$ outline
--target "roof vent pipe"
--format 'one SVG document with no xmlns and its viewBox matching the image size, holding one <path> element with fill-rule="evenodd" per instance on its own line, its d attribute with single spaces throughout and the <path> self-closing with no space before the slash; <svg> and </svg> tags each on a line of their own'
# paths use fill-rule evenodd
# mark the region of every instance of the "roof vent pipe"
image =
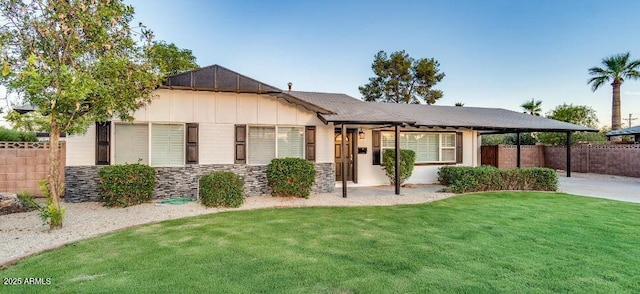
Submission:
<svg viewBox="0 0 640 294">
<path fill-rule="evenodd" d="M 286 85 L 288 85 L 288 91 L 290 95 L 292 88 L 292 84 L 293 86 L 292 82 L 290 82 Z"/>
</svg>

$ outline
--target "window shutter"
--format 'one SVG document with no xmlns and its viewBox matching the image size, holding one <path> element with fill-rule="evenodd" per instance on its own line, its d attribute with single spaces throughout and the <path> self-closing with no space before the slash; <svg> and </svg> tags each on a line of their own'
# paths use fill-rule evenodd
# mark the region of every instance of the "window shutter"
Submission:
<svg viewBox="0 0 640 294">
<path fill-rule="evenodd" d="M 316 158 L 315 159 L 316 151 L 316 127 L 314 126 L 306 126 L 305 131 L 305 143 L 306 153 L 305 155 L 307 160 L 310 161 L 315 162 Z"/>
<path fill-rule="evenodd" d="M 372 134 L 372 147 L 373 165 L 380 165 L 380 160 L 381 160 L 380 156 L 381 148 L 381 132 L 379 131 L 373 131 Z"/>
<path fill-rule="evenodd" d="M 246 125 L 235 125 L 235 158 L 234 163 L 238 164 L 242 164 L 246 163 Z"/>
<path fill-rule="evenodd" d="M 199 149 L 198 138 L 199 140 L 198 127 L 199 125 L 196 123 L 186 123 L 186 138 L 185 142 L 186 156 L 185 155 L 186 160 L 185 164 L 198 164 L 199 156 Z"/>
<path fill-rule="evenodd" d="M 96 122 L 96 144 L 95 165 L 110 165 L 110 127 L 111 123 L 109 121 L 105 122 Z"/>
<path fill-rule="evenodd" d="M 461 132 L 457 132 L 456 135 L 456 163 L 462 163 L 463 161 L 463 133 Z"/>
</svg>

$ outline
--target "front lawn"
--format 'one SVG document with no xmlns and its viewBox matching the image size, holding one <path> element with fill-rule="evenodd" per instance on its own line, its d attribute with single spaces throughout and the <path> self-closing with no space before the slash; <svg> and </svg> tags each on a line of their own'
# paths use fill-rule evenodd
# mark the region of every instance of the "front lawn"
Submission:
<svg viewBox="0 0 640 294">
<path fill-rule="evenodd" d="M 146 293 L 150 292 L 221 293 L 269 292 L 274 293 L 364 293 L 503 292 L 507 293 L 536 292 L 622 293 L 640 292 L 640 205 L 564 194 L 525 192 L 501 192 L 464 195 L 428 204 L 385 207 L 297 208 L 229 212 L 164 222 L 121 231 L 28 258 L 0 272 L 1 278 L 50 278 L 50 285 L 0 285 L 0 292 L 71 292 Z"/>
</svg>

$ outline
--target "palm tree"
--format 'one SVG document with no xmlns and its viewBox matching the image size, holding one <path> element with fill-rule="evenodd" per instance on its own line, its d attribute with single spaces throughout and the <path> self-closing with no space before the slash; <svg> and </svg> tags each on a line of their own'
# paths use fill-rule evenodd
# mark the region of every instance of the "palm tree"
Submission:
<svg viewBox="0 0 640 294">
<path fill-rule="evenodd" d="M 536 101 L 533 97 L 530 102 L 529 100 L 520 106 L 525 110 L 525 113 L 528 113 L 532 115 L 539 116 L 540 116 L 541 110 L 542 112 L 541 105 L 542 101 Z"/>
<path fill-rule="evenodd" d="M 630 53 L 628 52 L 623 54 L 619 54 L 608 57 L 602 59 L 602 63 L 605 67 L 594 67 L 589 69 L 589 74 L 593 76 L 592 78 L 588 80 L 588 84 L 592 84 L 592 91 L 595 91 L 606 82 L 611 81 L 611 85 L 613 89 L 612 98 L 612 121 L 611 126 L 612 130 L 617 130 L 621 128 L 621 105 L 620 88 L 625 79 L 636 79 L 640 78 L 640 60 L 630 60 Z"/>
<path fill-rule="evenodd" d="M 460 102 L 456 102 L 455 105 L 457 107 L 463 107 L 464 105 L 464 103 Z"/>
</svg>

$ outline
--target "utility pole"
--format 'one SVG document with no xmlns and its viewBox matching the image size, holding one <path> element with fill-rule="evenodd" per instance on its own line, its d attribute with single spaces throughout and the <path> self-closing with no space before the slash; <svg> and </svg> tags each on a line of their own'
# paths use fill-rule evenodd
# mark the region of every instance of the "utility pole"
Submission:
<svg viewBox="0 0 640 294">
<path fill-rule="evenodd" d="M 628 126 L 630 129 L 633 120 L 635 120 L 638 118 L 632 118 L 632 113 L 629 113 L 629 118 L 622 119 L 628 122 Z"/>
</svg>

